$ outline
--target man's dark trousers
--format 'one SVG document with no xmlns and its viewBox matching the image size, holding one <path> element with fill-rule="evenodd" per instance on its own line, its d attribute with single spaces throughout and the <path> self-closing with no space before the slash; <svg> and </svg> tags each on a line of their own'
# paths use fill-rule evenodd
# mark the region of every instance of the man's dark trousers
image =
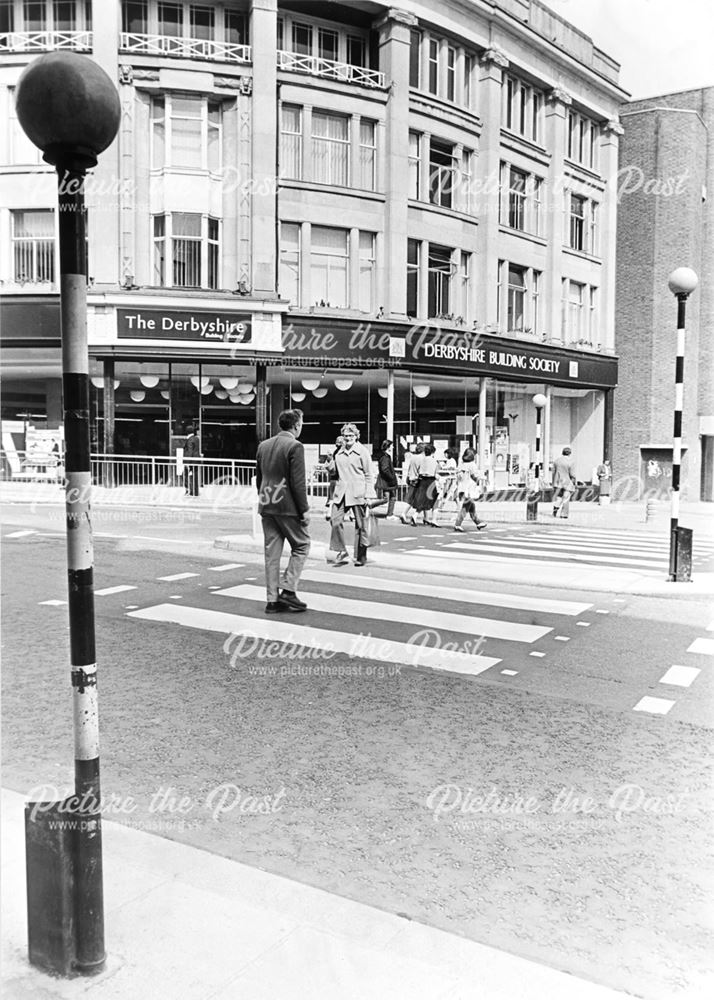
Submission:
<svg viewBox="0 0 714 1000">
<path fill-rule="evenodd" d="M 310 549 L 310 539 L 307 526 L 301 523 L 300 517 L 289 515 L 275 515 L 263 514 L 262 520 L 264 539 L 267 602 L 277 602 L 279 586 L 288 591 L 295 592 Z M 280 581 L 280 563 L 285 541 L 290 545 L 291 553 L 282 581 Z"/>
</svg>

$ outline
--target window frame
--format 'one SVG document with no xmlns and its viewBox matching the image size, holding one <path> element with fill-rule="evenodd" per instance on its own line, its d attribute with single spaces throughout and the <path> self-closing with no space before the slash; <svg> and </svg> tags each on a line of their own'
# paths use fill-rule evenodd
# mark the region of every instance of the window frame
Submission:
<svg viewBox="0 0 714 1000">
<path fill-rule="evenodd" d="M 10 209 L 10 237 L 13 283 L 23 285 L 55 285 L 58 273 L 57 264 L 58 245 L 57 232 L 57 218 L 54 209 L 48 208 Z M 26 235 L 17 235 L 18 216 L 31 215 L 50 216 L 52 236 L 42 233 Z M 28 249 L 31 260 L 31 273 L 29 277 L 20 276 L 18 268 L 18 258 L 20 254 L 28 255 Z M 49 266 L 50 277 L 41 277 L 42 270 Z"/>
<path fill-rule="evenodd" d="M 222 264 L 222 220 L 212 215 L 193 212 L 164 212 L 152 214 L 152 246 L 153 276 L 159 279 L 154 287 L 218 290 L 221 284 Z M 191 265 L 181 261 L 177 251 L 179 242 L 183 253 L 192 245 L 198 248 L 197 266 L 198 272 L 198 283 L 177 283 L 178 267 L 182 264 L 187 267 Z M 199 235 L 175 233 L 174 216 L 184 216 L 199 219 Z"/>
<path fill-rule="evenodd" d="M 210 95 L 189 94 L 169 91 L 151 96 L 150 119 L 151 141 L 150 170 L 155 171 L 163 170 L 220 175 L 223 171 L 223 102 Z M 174 121 L 199 121 L 201 138 L 200 165 L 180 165 L 175 163 L 174 134 Z M 200 106 L 200 116 L 175 113 L 174 102 L 176 98 L 183 100 L 189 100 Z M 217 149 L 211 146 L 209 139 L 212 132 L 217 133 Z M 211 121 L 211 109 L 218 111 L 218 122 Z M 155 109 L 163 105 L 163 117 L 155 115 Z M 163 162 L 157 162 L 159 148 L 163 148 Z M 163 137 L 157 135 L 163 125 Z M 217 163 L 217 167 L 212 166 L 212 161 Z"/>
</svg>

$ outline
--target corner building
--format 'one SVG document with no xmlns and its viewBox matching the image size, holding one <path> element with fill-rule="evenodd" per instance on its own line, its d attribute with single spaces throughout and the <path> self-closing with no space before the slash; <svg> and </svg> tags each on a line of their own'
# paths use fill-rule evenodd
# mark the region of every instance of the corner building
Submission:
<svg viewBox="0 0 714 1000">
<path fill-rule="evenodd" d="M 679 266 L 694 268 L 700 284 L 687 300 L 686 313 L 681 490 L 684 500 L 714 502 L 714 278 L 714 86 L 654 97 L 630 103 L 622 111 L 621 167 L 618 182 L 619 204 L 617 260 L 617 340 L 622 362 L 622 373 L 614 413 L 613 471 L 621 495 L 631 499 L 646 491 L 647 496 L 668 499 L 671 487 L 677 339 L 677 301 L 668 288 L 668 275 Z"/>
<path fill-rule="evenodd" d="M 118 454 L 172 454 L 191 420 L 199 420 L 206 456 L 248 458 L 290 401 L 305 410 L 304 440 L 315 462 L 348 418 L 359 424 L 364 442 L 395 438 L 398 461 L 411 441 L 429 438 L 441 447 L 475 445 L 496 489 L 522 484 L 535 455 L 535 393 L 546 394 L 544 466 L 567 443 L 574 451 L 579 479 L 590 481 L 593 466 L 611 454 L 613 395 L 618 376 L 614 342 L 616 197 L 620 106 L 627 96 L 618 85 L 619 66 L 580 32 L 536 0 L 452 0 L 448 4 L 310 3 L 255 0 L 251 3 L 0 1 L 0 111 L 6 124 L 1 156 L 0 260 L 4 427 L 55 426 L 61 420 L 56 195 L 56 177 L 23 135 L 14 114 L 14 88 L 24 66 L 38 53 L 62 47 L 88 53 L 116 80 L 123 108 L 119 135 L 87 182 L 90 350 L 92 371 L 93 451 Z"/>
</svg>

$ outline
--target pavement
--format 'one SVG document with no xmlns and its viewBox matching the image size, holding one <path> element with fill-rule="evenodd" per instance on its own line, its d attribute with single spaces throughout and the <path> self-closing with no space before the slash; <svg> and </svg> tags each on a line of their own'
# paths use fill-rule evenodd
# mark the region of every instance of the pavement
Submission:
<svg viewBox="0 0 714 1000">
<path fill-rule="evenodd" d="M 157 1000 L 380 1000 L 606 1000 L 629 995 L 399 916 L 116 822 L 103 820 L 106 966 L 97 976 L 73 979 L 54 978 L 30 966 L 27 957 L 27 925 L 25 891 L 23 795 L 2 790 L 2 854 L 3 996 L 9 1000 L 71 1000 L 82 995 L 104 1000 L 147 997 Z"/>
</svg>

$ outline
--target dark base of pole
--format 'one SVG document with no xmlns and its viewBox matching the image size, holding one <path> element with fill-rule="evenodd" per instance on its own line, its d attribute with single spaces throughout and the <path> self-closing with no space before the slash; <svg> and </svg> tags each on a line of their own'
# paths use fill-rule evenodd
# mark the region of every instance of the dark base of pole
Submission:
<svg viewBox="0 0 714 1000">
<path fill-rule="evenodd" d="M 87 880 L 81 869 L 89 870 L 101 879 L 101 865 L 92 864 L 93 845 L 87 846 L 87 823 L 101 837 L 100 816 L 88 818 L 71 808 L 72 799 L 55 802 L 27 803 L 25 807 L 25 829 L 28 930 L 28 955 L 30 964 L 48 974 L 67 978 L 99 974 L 105 967 L 102 913 L 87 913 L 82 901 L 82 882 Z M 86 929 L 93 919 L 97 927 L 93 932 Z"/>
<path fill-rule="evenodd" d="M 540 492 L 527 494 L 526 503 L 526 521 L 537 521 L 538 517 L 538 505 L 540 498 Z"/>
<path fill-rule="evenodd" d="M 671 531 L 669 573 L 668 582 L 691 582 L 693 529 L 676 526 Z"/>
</svg>

